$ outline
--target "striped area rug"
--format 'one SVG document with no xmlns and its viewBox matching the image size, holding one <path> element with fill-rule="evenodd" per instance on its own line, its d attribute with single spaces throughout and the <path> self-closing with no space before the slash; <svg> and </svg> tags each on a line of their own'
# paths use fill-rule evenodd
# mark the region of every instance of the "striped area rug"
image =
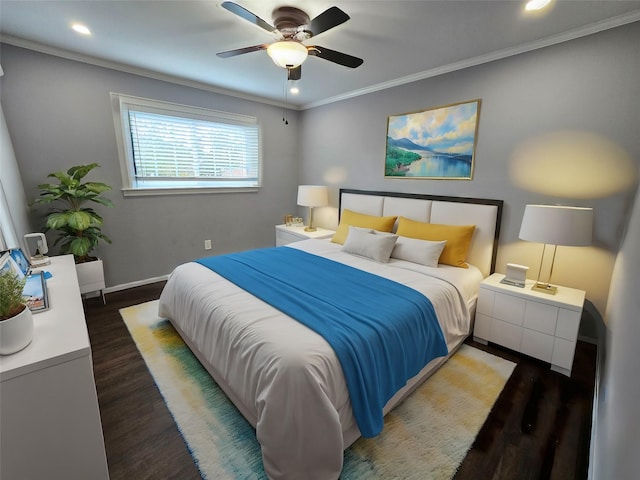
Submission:
<svg viewBox="0 0 640 480">
<path fill-rule="evenodd" d="M 361 438 L 345 451 L 342 480 L 377 479 L 450 479 L 456 472 L 514 368 L 515 364 L 464 344 L 453 357 L 409 397 L 386 416 L 384 430 L 379 436 L 371 439 Z M 158 301 L 154 301 L 122 309 L 120 312 L 186 442 L 204 479 L 266 479 L 262 464 L 260 448 L 253 428 L 241 415 L 197 360 L 168 321 L 157 317 Z"/>
</svg>

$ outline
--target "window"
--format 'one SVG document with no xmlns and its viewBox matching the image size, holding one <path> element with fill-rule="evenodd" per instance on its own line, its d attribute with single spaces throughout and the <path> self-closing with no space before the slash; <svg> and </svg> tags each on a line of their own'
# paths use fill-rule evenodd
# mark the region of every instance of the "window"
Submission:
<svg viewBox="0 0 640 480">
<path fill-rule="evenodd" d="M 260 186 L 261 158 L 260 128 L 255 117 L 216 111 L 112 93 L 111 98 L 123 180 L 123 191 L 125 195 L 137 195 L 167 193 L 200 193 L 204 191 L 253 191 Z"/>
</svg>

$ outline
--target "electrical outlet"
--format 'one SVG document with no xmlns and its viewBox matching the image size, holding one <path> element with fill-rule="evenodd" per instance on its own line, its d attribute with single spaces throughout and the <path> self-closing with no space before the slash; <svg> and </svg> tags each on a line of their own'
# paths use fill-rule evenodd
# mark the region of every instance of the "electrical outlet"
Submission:
<svg viewBox="0 0 640 480">
<path fill-rule="evenodd" d="M 204 246 L 205 250 L 211 250 L 212 248 L 211 240 L 209 239 L 208 239 L 204 241 Z"/>
</svg>

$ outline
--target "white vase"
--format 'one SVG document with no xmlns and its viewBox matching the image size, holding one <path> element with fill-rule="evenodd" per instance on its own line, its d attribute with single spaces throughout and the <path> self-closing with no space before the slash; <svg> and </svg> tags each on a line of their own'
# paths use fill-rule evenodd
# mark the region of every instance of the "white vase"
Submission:
<svg viewBox="0 0 640 480">
<path fill-rule="evenodd" d="M 33 322 L 32 313 L 29 308 L 25 308 L 21 313 L 7 320 L 0 321 L 0 355 L 8 355 L 19 351 L 26 347 L 31 342 L 33 335 Z"/>
</svg>

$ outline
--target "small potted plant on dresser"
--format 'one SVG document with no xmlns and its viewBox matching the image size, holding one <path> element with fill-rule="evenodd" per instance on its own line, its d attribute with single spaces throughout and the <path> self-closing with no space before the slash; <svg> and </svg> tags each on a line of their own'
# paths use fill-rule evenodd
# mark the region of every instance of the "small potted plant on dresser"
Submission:
<svg viewBox="0 0 640 480">
<path fill-rule="evenodd" d="M 7 269 L 0 273 L 0 355 L 8 355 L 23 349 L 31 342 L 33 335 L 33 322 L 32 313 L 26 304 L 26 300 L 23 296 L 23 289 L 25 284 L 26 278 L 21 279 L 12 271 Z"/>
<path fill-rule="evenodd" d="M 83 178 L 95 168 L 100 166 L 96 163 L 75 166 L 66 171 L 55 172 L 48 175 L 48 178 L 57 178 L 58 184 L 48 183 L 37 185 L 42 193 L 32 204 L 55 204 L 46 217 L 44 232 L 52 230 L 59 232 L 53 246 L 59 245 L 60 254 L 74 254 L 81 294 L 105 289 L 103 262 L 91 254 L 101 240 L 111 244 L 110 239 L 102 233 L 103 218 L 91 207 L 85 206 L 89 201 L 108 207 L 115 206 L 112 201 L 102 196 L 104 192 L 112 189 L 108 184 L 97 182 L 82 182 Z"/>
</svg>

